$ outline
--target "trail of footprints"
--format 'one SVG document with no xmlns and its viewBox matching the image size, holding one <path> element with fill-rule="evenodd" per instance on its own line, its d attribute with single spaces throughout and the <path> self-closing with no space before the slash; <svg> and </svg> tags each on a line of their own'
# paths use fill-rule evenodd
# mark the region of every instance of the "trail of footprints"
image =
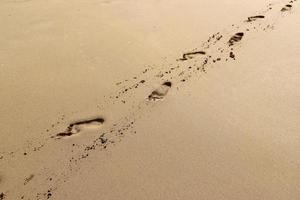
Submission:
<svg viewBox="0 0 300 200">
<path fill-rule="evenodd" d="M 152 67 L 148 67 L 138 75 L 115 84 L 122 88 L 108 97 L 109 100 L 123 104 L 128 103 L 125 100 L 127 94 L 132 91 L 145 87 L 146 82 L 151 84 L 151 80 L 154 77 L 161 81 L 161 85 L 152 91 L 145 99 L 149 103 L 164 99 L 174 84 L 178 87 L 183 83 L 189 80 L 194 74 L 199 73 L 203 74 L 207 73 L 208 67 L 212 67 L 217 62 L 226 62 L 236 59 L 235 47 L 240 45 L 241 42 L 251 30 L 256 31 L 261 31 L 272 30 L 275 25 L 266 22 L 257 27 L 255 24 L 265 19 L 268 12 L 274 10 L 274 4 L 269 4 L 266 10 L 261 14 L 248 17 L 241 25 L 233 25 L 229 31 L 224 33 L 219 32 L 210 36 L 201 46 L 201 49 L 196 48 L 189 52 L 184 53 L 179 59 L 177 59 L 175 65 L 170 63 L 169 68 L 164 66 L 159 72 Z M 33 152 L 38 151 L 45 146 L 49 140 L 70 139 L 74 136 L 80 136 L 84 137 L 85 130 L 92 129 L 99 132 L 99 136 L 93 140 L 90 144 L 82 145 L 73 144 L 74 152 L 71 158 L 67 158 L 69 161 L 69 169 L 59 172 L 55 172 L 46 179 L 49 183 L 49 187 L 43 192 L 38 192 L 32 197 L 20 194 L 19 199 L 50 199 L 54 191 L 58 189 L 58 185 L 66 181 L 73 170 L 81 170 L 75 167 L 79 161 L 89 158 L 89 153 L 97 149 L 101 151 L 106 149 L 109 145 L 113 145 L 117 142 L 121 141 L 125 134 L 131 133 L 135 134 L 134 128 L 134 124 L 138 117 L 138 110 L 145 108 L 146 104 L 142 103 L 135 106 L 136 110 L 129 116 L 125 117 L 106 130 L 101 129 L 106 120 L 102 117 L 97 117 L 83 120 L 79 120 L 69 124 L 62 132 L 52 134 L 50 129 L 56 127 L 53 123 L 51 127 L 45 131 L 50 135 L 48 139 L 36 145 L 26 149 L 22 154 L 26 156 L 28 152 Z M 290 1 L 278 10 L 282 13 L 290 12 L 295 1 Z M 22 182 L 24 187 L 30 184 L 34 178 L 38 178 L 34 173 L 26 176 Z M 0 162 L 6 157 L 12 156 L 19 151 L 2 153 L 0 155 Z M 6 199 L 9 196 L 4 192 L 0 191 L 0 200 Z M 63 123 L 65 118 L 64 114 L 56 124 Z M 144 75 L 151 73 L 150 78 Z M 233 35 L 232 30 L 237 30 Z M 2 184 L 1 177 L 0 173 L 0 184 Z M 52 186 L 54 182 L 57 186 Z"/>
</svg>

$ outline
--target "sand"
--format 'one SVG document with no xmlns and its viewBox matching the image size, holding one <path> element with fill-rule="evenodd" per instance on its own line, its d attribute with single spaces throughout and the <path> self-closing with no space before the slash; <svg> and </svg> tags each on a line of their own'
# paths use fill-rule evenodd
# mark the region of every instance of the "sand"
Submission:
<svg viewBox="0 0 300 200">
<path fill-rule="evenodd" d="M 0 118 L 0 200 L 15 199 L 35 200 L 49 199 L 66 200 L 77 199 L 138 200 L 205 199 L 243 200 L 248 199 L 297 200 L 300 196 L 300 92 L 299 25 L 300 19 L 299 2 L 283 0 L 275 1 L 237 1 L 197 0 L 179 1 L 120 1 L 77 0 L 71 1 L 4 0 L 0 2 L 0 22 L 1 26 L 0 49 L 0 95 L 1 99 Z"/>
</svg>

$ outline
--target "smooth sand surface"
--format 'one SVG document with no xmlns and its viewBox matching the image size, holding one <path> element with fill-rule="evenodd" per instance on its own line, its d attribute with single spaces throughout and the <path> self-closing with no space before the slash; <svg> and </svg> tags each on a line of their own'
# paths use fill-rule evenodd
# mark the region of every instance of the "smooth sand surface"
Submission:
<svg viewBox="0 0 300 200">
<path fill-rule="evenodd" d="M 263 199 L 282 200 L 296 200 L 300 198 L 300 57 L 300 9 L 298 1 L 259 1 L 234 0 L 142 1 L 126 0 L 98 1 L 76 0 L 72 1 L 5 0 L 0 2 L 0 22 L 1 26 L 0 49 L 0 200 L 12 199 L 39 200 L 46 199 L 69 200 L 73 199 L 140 200 L 181 200 L 186 199 L 259 200 Z"/>
</svg>

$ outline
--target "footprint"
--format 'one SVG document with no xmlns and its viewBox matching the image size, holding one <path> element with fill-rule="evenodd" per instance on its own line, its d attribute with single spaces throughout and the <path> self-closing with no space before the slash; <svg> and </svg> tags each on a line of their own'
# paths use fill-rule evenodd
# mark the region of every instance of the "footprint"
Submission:
<svg viewBox="0 0 300 200">
<path fill-rule="evenodd" d="M 159 100 L 164 98 L 168 92 L 172 85 L 173 84 L 169 81 L 167 81 L 163 83 L 160 87 L 155 90 L 148 96 L 148 100 L 153 101 Z"/>
<path fill-rule="evenodd" d="M 53 137 L 52 138 L 60 139 L 64 137 L 68 137 L 78 133 L 83 130 L 90 127 L 95 127 L 97 128 L 104 123 L 105 120 L 102 118 L 95 118 L 93 119 L 86 120 L 75 122 L 70 124 L 65 131 L 57 134 Z"/>
<path fill-rule="evenodd" d="M 288 4 L 284 6 L 281 10 L 282 12 L 289 11 L 291 10 L 292 6 L 293 5 Z"/>
<path fill-rule="evenodd" d="M 2 191 L 0 194 L 0 200 L 3 200 L 5 197 L 5 195 Z"/>
<path fill-rule="evenodd" d="M 243 32 L 239 32 L 237 33 L 233 36 L 231 37 L 229 41 L 228 40 L 229 46 L 235 45 L 233 44 L 240 41 L 241 41 L 242 37 L 243 39 L 244 33 Z"/>
<path fill-rule="evenodd" d="M 256 15 L 258 16 L 254 16 L 248 17 L 249 18 L 245 21 L 250 22 L 254 21 L 258 19 L 262 19 L 266 17 L 262 15 Z"/>
<path fill-rule="evenodd" d="M 232 52 L 230 52 L 229 57 L 235 60 L 235 54 Z"/>
<path fill-rule="evenodd" d="M 184 53 L 182 57 L 183 58 L 178 59 L 181 61 L 183 61 L 194 58 L 195 55 L 200 55 L 198 54 L 203 55 L 204 55 L 207 53 L 203 51 L 195 51 L 197 52 L 192 52 Z"/>
<path fill-rule="evenodd" d="M 24 185 L 28 184 L 34 177 L 34 174 L 33 174 L 29 175 L 29 176 L 25 178 L 24 183 Z"/>
</svg>

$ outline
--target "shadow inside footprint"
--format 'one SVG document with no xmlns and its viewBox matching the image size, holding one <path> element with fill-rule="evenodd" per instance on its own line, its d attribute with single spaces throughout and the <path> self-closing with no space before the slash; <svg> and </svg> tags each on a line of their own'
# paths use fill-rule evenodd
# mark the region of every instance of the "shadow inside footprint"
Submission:
<svg viewBox="0 0 300 200">
<path fill-rule="evenodd" d="M 69 124 L 69 125 L 65 131 L 57 134 L 54 136 L 57 140 L 58 139 L 65 137 L 71 136 L 75 134 L 77 134 L 82 130 L 89 127 L 98 127 L 98 126 L 103 124 L 105 120 L 102 118 L 92 118 L 94 119 L 84 120 L 80 121 Z"/>
<path fill-rule="evenodd" d="M 256 15 L 258 16 L 254 16 L 248 17 L 249 18 L 245 21 L 250 22 L 254 21 L 258 19 L 262 19 L 266 17 L 262 15 Z"/>
<path fill-rule="evenodd" d="M 289 11 L 291 10 L 292 6 L 293 5 L 288 4 L 284 6 L 281 10 L 282 12 Z"/>
<path fill-rule="evenodd" d="M 228 40 L 229 46 L 235 45 L 233 44 L 240 41 L 241 41 L 242 37 L 243 39 L 244 33 L 242 32 L 238 32 L 240 33 L 237 33 L 233 36 L 231 37 L 229 41 Z"/>
<path fill-rule="evenodd" d="M 171 87 L 172 85 L 173 84 L 169 81 L 167 81 L 163 83 L 160 87 L 155 90 L 148 96 L 148 100 L 153 101 L 160 100 L 158 99 L 163 99 L 166 95 Z"/>
</svg>

